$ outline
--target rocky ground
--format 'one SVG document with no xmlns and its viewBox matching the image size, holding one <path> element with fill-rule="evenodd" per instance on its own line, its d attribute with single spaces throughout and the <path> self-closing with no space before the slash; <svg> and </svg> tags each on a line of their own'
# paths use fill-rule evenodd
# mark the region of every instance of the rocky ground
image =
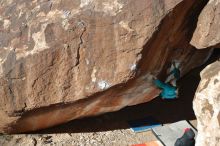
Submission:
<svg viewBox="0 0 220 146">
<path fill-rule="evenodd" d="M 129 129 L 121 129 L 117 130 L 108 131 L 96 132 L 74 133 L 70 133 L 48 134 L 31 134 L 9 135 L 1 135 L 0 138 L 0 145 L 3 146 L 40 146 L 44 145 L 53 146 L 130 146 L 133 144 L 145 143 L 153 140 L 157 140 L 157 139 L 151 131 L 142 132 L 140 133 L 136 133 Z M 196 125 L 196 120 L 191 121 L 191 122 L 195 127 Z"/>
<path fill-rule="evenodd" d="M 125 129 L 123 130 L 117 130 L 102 132 L 73 133 L 53 134 L 49 134 L 45 135 L 41 134 L 34 134 L 28 135 L 30 134 L 20 135 L 13 135 L 1 136 L 0 143 L 0 145 L 5 146 L 38 146 L 47 145 L 66 146 L 70 145 L 77 146 L 104 146 L 102 145 L 109 146 L 124 146 L 128 145 L 135 144 L 152 140 L 156 140 L 156 138 L 151 132 L 137 133 L 132 132 L 130 129 Z"/>
<path fill-rule="evenodd" d="M 70 133 L 48 134 L 32 134 L 10 135 L 1 135 L 0 138 L 0 145 L 3 146 L 40 146 L 44 145 L 59 146 L 112 146 L 129 146 L 133 144 L 145 143 L 153 140 L 157 140 L 157 139 L 151 131 L 142 132 L 140 133 L 136 133 L 129 129 L 121 129 L 117 130 L 99 132 L 95 132 L 75 133 Z M 196 125 L 196 120 L 195 120 L 191 122 Z"/>
</svg>

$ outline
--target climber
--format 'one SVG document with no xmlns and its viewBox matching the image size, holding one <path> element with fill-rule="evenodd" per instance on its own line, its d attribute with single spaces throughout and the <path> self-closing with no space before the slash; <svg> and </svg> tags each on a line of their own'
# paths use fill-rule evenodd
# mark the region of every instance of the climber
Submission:
<svg viewBox="0 0 220 146">
<path fill-rule="evenodd" d="M 177 82 L 177 81 L 180 77 L 180 71 L 179 69 L 180 63 L 176 62 L 178 61 L 173 61 L 171 67 L 169 71 L 169 75 L 166 80 L 165 82 L 160 81 L 160 80 L 155 78 L 154 82 L 157 87 L 162 89 L 162 91 L 160 95 L 162 98 L 163 99 L 174 99 L 178 97 L 178 90 L 176 82 Z"/>
<path fill-rule="evenodd" d="M 177 139 L 177 141 L 176 141 L 174 146 L 194 146 L 195 144 L 195 138 L 194 140 L 195 134 L 191 128 L 186 128 L 184 133 L 182 137 Z"/>
<path fill-rule="evenodd" d="M 177 98 L 178 92 L 177 88 L 173 86 L 168 83 L 164 83 L 161 81 L 157 79 L 155 79 L 154 82 L 156 86 L 162 89 L 162 91 L 160 95 L 162 98 L 163 99 L 173 99 Z"/>
</svg>

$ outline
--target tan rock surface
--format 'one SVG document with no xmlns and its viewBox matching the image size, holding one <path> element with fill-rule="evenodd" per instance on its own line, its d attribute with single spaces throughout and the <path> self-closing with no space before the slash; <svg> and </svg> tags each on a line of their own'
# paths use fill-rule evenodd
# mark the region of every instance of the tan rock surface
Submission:
<svg viewBox="0 0 220 146">
<path fill-rule="evenodd" d="M 27 1 L 8 0 L 0 2 L 0 132 L 22 132 L 35 130 L 53 126 L 62 123 L 81 117 L 95 115 L 111 111 L 115 111 L 127 106 L 149 101 L 156 97 L 160 92 L 152 83 L 152 78 L 151 74 L 157 76 L 161 79 L 165 79 L 166 72 L 172 60 L 179 60 L 181 63 L 182 76 L 191 69 L 203 63 L 210 54 L 209 50 L 196 51 L 189 43 L 192 35 L 192 30 L 196 22 L 196 18 L 205 4 L 205 2 L 198 0 L 166 0 L 162 1 L 158 0 L 76 0 L 72 1 L 68 0 L 59 0 L 53 1 L 43 0 Z"/>
<path fill-rule="evenodd" d="M 201 49 L 204 48 L 215 46 L 220 47 L 220 14 L 220 0 L 209 0 L 208 4 L 205 7 L 202 11 L 199 17 L 198 24 L 197 22 L 197 27 L 193 35 L 193 37 L 191 41 L 191 44 L 197 48 Z"/>
<path fill-rule="evenodd" d="M 198 123 L 197 127 L 198 131 L 198 136 L 196 140 L 196 146 L 219 146 L 220 144 L 220 61 L 216 61 L 210 65 L 205 68 L 201 73 L 201 81 L 197 90 L 193 104 L 194 109 L 197 119 Z"/>
</svg>

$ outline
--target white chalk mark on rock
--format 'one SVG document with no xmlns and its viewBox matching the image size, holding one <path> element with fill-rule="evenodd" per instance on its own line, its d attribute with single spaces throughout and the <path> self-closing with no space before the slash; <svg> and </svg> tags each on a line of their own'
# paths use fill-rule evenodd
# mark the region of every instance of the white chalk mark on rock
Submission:
<svg viewBox="0 0 220 146">
<path fill-rule="evenodd" d="M 86 59 L 86 64 L 89 65 L 89 63 L 90 63 L 88 59 Z"/>
<path fill-rule="evenodd" d="M 47 26 L 47 24 L 43 24 L 41 27 L 41 30 L 39 32 L 32 34 L 32 37 L 35 43 L 34 49 L 32 50 L 32 54 L 33 54 L 38 51 L 45 50 L 43 49 L 49 48 L 46 42 L 45 34 L 45 30 Z"/>
<path fill-rule="evenodd" d="M 96 72 L 97 72 L 96 68 L 94 68 L 91 75 L 92 81 L 92 82 L 96 82 Z"/>
<path fill-rule="evenodd" d="M 98 81 L 98 85 L 100 89 L 105 90 L 103 89 L 108 89 L 110 86 L 111 85 L 107 82 L 103 80 L 99 82 Z"/>
<path fill-rule="evenodd" d="M 135 71 L 137 67 L 137 66 L 138 65 L 134 64 L 129 68 L 133 71 Z"/>
</svg>

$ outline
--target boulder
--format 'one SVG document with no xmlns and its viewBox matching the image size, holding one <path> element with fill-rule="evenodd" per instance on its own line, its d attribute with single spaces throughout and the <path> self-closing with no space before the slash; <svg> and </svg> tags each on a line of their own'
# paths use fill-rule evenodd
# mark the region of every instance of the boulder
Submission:
<svg viewBox="0 0 220 146">
<path fill-rule="evenodd" d="M 193 103 L 193 107 L 197 118 L 198 126 L 197 124 L 198 131 L 198 135 L 196 141 L 196 146 L 219 146 L 220 144 L 220 90 L 219 92 L 220 86 L 220 61 L 217 61 L 207 66 L 201 73 L 201 81 L 197 90 L 195 96 Z"/>
<path fill-rule="evenodd" d="M 220 24 L 220 14 L 219 16 L 220 10 L 220 0 L 209 0 L 208 4 L 205 7 L 202 11 L 199 17 L 196 29 L 193 35 L 191 42 L 192 45 L 199 49 L 201 49 L 215 46 L 216 47 L 220 47 L 220 32 L 219 28 Z"/>
<path fill-rule="evenodd" d="M 205 68 L 201 73 L 201 81 L 197 90 L 195 96 L 193 103 L 194 112 L 195 112 L 197 119 L 198 136 L 196 140 L 196 146 L 220 146 L 220 90 L 219 92 L 220 86 L 220 62 L 216 61 Z M 210 48 L 220 48 L 220 33 L 219 29 L 220 21 L 220 0 L 209 0 L 209 1 L 202 11 L 197 22 L 197 26 L 190 43 L 194 46 L 199 49 Z"/>
<path fill-rule="evenodd" d="M 156 76 L 163 81 L 166 77 L 166 72 L 173 60 L 180 62 L 181 75 L 183 75 L 193 68 L 205 62 L 209 56 L 211 52 L 210 50 L 197 50 L 189 44 L 198 16 L 207 1 L 195 0 L 94 0 L 58 0 L 54 1 L 42 0 L 28 1 L 6 0 L 0 2 L 0 122 L 0 132 L 15 133 L 32 131 L 49 127 L 87 116 L 92 116 L 107 112 L 119 110 L 124 107 L 150 101 L 156 97 L 160 93 L 159 89 L 155 87 L 152 81 L 152 76 Z"/>
</svg>

